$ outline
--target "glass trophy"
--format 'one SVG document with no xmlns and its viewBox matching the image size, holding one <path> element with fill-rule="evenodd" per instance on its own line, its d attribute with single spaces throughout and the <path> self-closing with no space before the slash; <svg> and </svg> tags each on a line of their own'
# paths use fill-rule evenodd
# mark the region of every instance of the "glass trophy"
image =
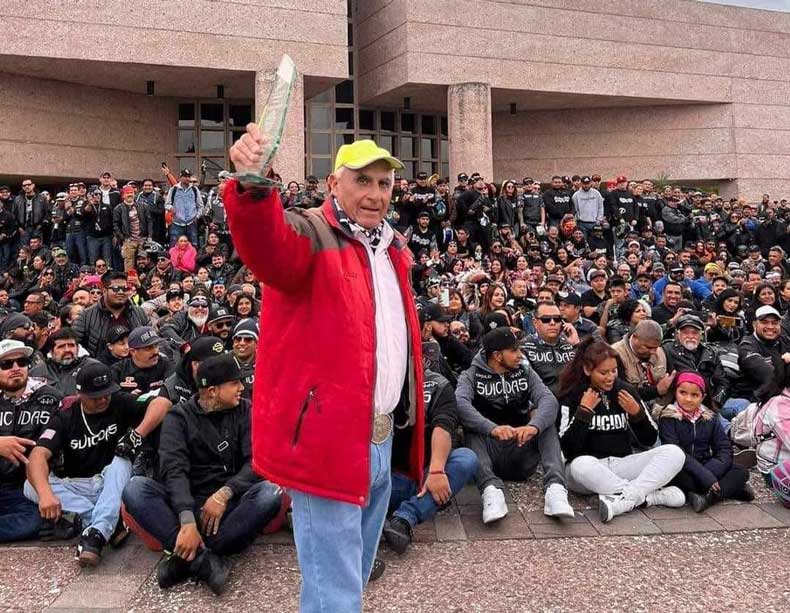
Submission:
<svg viewBox="0 0 790 613">
<path fill-rule="evenodd" d="M 280 145 L 281 140 L 291 96 L 297 76 L 295 64 L 288 55 L 284 53 L 276 72 L 274 85 L 270 91 L 258 123 L 258 127 L 266 138 L 266 143 L 262 156 L 261 166 L 258 172 L 235 173 L 232 176 L 242 182 L 255 183 L 272 186 L 280 184 L 266 176 L 273 158 Z"/>
</svg>

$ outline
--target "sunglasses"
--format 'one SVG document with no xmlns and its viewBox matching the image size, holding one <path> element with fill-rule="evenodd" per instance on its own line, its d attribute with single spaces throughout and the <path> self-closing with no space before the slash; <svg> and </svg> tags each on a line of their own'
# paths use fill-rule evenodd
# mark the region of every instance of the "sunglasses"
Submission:
<svg viewBox="0 0 790 613">
<path fill-rule="evenodd" d="M 125 293 L 127 290 L 127 286 L 108 286 L 107 289 L 108 291 L 116 293 Z"/>
<path fill-rule="evenodd" d="M 6 371 L 12 369 L 15 365 L 21 368 L 27 368 L 30 364 L 30 359 L 26 357 L 22 357 L 18 358 L 13 358 L 0 361 L 0 370 Z"/>
<path fill-rule="evenodd" d="M 208 304 L 203 302 L 193 302 L 188 305 L 192 308 L 199 308 L 203 309 L 208 307 Z"/>
<path fill-rule="evenodd" d="M 95 294 L 99 295 L 103 292 L 99 289 L 92 289 L 91 291 L 90 289 L 90 294 Z"/>
<path fill-rule="evenodd" d="M 560 316 L 542 316 L 537 319 L 542 323 L 544 324 L 555 323 L 561 323 L 562 321 L 562 317 Z"/>
<path fill-rule="evenodd" d="M 217 329 L 229 329 L 233 326 L 231 322 L 218 322 L 213 324 Z"/>
</svg>

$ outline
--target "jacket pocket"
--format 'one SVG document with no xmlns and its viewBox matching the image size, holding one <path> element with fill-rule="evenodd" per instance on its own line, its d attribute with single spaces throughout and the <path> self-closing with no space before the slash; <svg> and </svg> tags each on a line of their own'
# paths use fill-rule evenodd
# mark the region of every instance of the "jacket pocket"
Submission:
<svg viewBox="0 0 790 613">
<path fill-rule="evenodd" d="M 302 404 L 296 423 L 292 440 L 292 447 L 296 446 L 299 440 L 304 420 L 307 413 L 310 408 L 315 402 L 315 386 L 309 390 L 309 391 Z"/>
</svg>

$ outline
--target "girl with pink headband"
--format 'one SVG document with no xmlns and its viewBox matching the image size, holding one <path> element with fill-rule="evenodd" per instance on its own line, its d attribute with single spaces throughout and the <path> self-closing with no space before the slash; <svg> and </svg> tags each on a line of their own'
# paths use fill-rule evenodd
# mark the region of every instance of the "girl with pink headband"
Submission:
<svg viewBox="0 0 790 613">
<path fill-rule="evenodd" d="M 683 468 L 673 479 L 672 484 L 681 488 L 696 512 L 701 512 L 724 498 L 730 498 L 747 501 L 753 500 L 754 494 L 748 483 L 748 470 L 733 464 L 733 449 L 729 438 L 715 412 L 703 405 L 706 389 L 706 381 L 696 372 L 680 372 L 674 382 L 674 401 L 659 413 L 659 436 L 662 444 L 678 445 L 686 453 L 686 461 Z"/>
</svg>

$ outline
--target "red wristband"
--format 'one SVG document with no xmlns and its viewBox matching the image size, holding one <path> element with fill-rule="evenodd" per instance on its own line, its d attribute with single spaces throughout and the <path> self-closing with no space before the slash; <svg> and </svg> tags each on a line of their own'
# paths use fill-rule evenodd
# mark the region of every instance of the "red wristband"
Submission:
<svg viewBox="0 0 790 613">
<path fill-rule="evenodd" d="M 429 471 L 429 475 L 442 475 L 446 474 L 444 470 L 436 470 L 432 471 Z"/>
</svg>

